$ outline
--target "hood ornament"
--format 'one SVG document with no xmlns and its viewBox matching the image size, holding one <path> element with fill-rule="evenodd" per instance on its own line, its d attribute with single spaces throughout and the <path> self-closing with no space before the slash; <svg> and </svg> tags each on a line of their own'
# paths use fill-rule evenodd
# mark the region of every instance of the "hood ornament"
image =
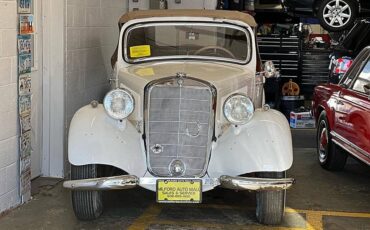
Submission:
<svg viewBox="0 0 370 230">
<path fill-rule="evenodd" d="M 184 82 L 184 78 L 185 78 L 187 77 L 186 73 L 181 72 L 177 72 L 179 73 L 176 73 L 177 82 L 180 88 L 181 87 L 182 87 Z"/>
</svg>

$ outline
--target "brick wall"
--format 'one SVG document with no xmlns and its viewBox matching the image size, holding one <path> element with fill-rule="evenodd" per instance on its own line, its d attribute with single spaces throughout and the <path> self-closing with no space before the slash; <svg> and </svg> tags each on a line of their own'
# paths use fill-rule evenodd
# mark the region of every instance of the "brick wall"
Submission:
<svg viewBox="0 0 370 230">
<path fill-rule="evenodd" d="M 117 24 L 120 16 L 127 11 L 127 0 L 67 0 L 66 33 L 66 83 L 65 87 L 66 93 L 66 118 L 68 124 L 76 111 L 81 107 L 89 103 L 94 99 L 101 101 L 108 89 L 108 77 L 111 72 L 110 58 L 114 51 L 118 40 L 118 28 Z"/>
<path fill-rule="evenodd" d="M 66 134 L 65 141 L 67 142 L 69 124 L 75 112 L 83 106 L 88 104 L 93 100 L 99 100 L 101 103 L 104 96 L 109 89 L 108 80 L 112 70 L 110 63 L 110 59 L 116 47 L 119 33 L 118 26 L 119 17 L 128 10 L 128 0 L 66 0 L 66 54 L 65 93 L 65 104 Z M 69 171 L 67 158 L 65 158 L 65 172 L 68 173 Z"/>
<path fill-rule="evenodd" d="M 6 1 L 0 0 L 0 213 L 19 204 L 19 188 L 18 183 L 19 179 L 18 166 L 18 158 L 17 107 L 17 59 L 16 55 L 17 39 L 17 17 L 16 0 L 8 0 Z"/>
</svg>

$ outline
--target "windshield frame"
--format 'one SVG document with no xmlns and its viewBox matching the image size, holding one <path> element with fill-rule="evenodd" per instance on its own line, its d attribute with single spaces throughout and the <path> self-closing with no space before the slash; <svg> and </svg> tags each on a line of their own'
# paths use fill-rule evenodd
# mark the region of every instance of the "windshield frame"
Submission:
<svg viewBox="0 0 370 230">
<path fill-rule="evenodd" d="M 164 61 L 173 60 L 199 60 L 218 61 L 237 64 L 246 65 L 250 63 L 252 59 L 253 53 L 253 45 L 252 36 L 248 28 L 243 26 L 225 22 L 216 22 L 194 21 L 176 21 L 172 22 L 166 21 L 158 21 L 156 22 L 137 23 L 131 25 L 125 29 L 123 37 L 122 55 L 125 62 L 131 64 L 136 64 L 148 62 L 153 61 L 166 60 Z M 128 52 L 128 36 L 132 30 L 145 27 L 158 26 L 164 26 L 162 25 L 175 26 L 187 26 L 192 25 L 201 26 L 205 26 L 222 27 L 239 30 L 245 33 L 248 41 L 248 58 L 245 60 L 240 60 L 229 58 L 219 57 L 191 55 L 178 55 L 166 56 L 150 57 L 146 57 L 134 59 L 130 59 L 127 52 Z"/>
</svg>

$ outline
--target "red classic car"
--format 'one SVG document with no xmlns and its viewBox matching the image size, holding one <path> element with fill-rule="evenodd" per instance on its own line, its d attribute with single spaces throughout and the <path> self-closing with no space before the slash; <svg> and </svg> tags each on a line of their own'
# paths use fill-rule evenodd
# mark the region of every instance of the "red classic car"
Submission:
<svg viewBox="0 0 370 230">
<path fill-rule="evenodd" d="M 364 49 L 357 57 L 351 67 L 338 84 L 328 84 L 317 86 L 314 92 L 313 107 L 312 112 L 316 119 L 317 123 L 317 149 L 319 162 L 323 168 L 331 170 L 339 170 L 343 168 L 347 159 L 348 153 L 370 166 L 370 46 Z"/>
</svg>

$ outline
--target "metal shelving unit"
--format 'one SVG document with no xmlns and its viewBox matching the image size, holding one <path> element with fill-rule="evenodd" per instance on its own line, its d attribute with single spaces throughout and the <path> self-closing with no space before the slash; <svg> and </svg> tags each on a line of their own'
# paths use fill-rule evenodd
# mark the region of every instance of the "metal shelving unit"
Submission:
<svg viewBox="0 0 370 230">
<path fill-rule="evenodd" d="M 266 61 L 269 60 L 273 61 L 276 67 L 281 73 L 281 77 L 286 78 L 299 78 L 300 74 L 300 40 L 298 36 L 288 36 L 286 37 L 278 35 L 274 35 L 270 36 L 258 36 L 257 38 L 262 61 Z"/>
<path fill-rule="evenodd" d="M 292 78 L 296 80 L 293 81 L 299 81 L 301 67 L 300 62 L 300 50 L 301 44 L 299 36 L 291 36 L 272 35 L 268 36 L 257 36 L 258 44 L 262 62 L 270 60 L 274 62 L 275 66 L 281 75 L 281 79 L 267 79 L 265 86 L 266 96 L 266 102 L 274 108 L 279 108 L 280 104 L 281 88 L 282 84 L 288 81 Z"/>
<path fill-rule="evenodd" d="M 307 49 L 302 51 L 302 72 L 300 84 L 302 92 L 306 95 L 311 95 L 315 86 L 319 84 L 328 82 L 329 76 L 329 70 L 330 60 L 329 56 L 331 52 L 330 50 Z"/>
</svg>

